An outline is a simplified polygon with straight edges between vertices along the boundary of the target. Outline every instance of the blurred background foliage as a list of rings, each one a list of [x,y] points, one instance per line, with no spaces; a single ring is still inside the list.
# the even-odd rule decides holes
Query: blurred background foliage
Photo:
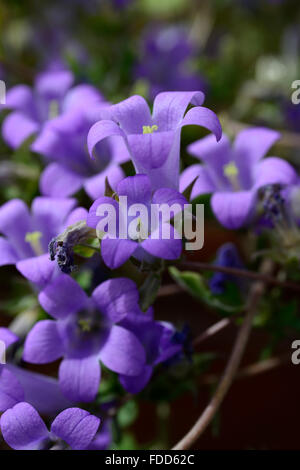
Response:
[[[262,125],[283,131],[283,138],[273,153],[287,159],[300,170],[300,107],[291,103],[292,82],[300,78],[300,0],[67,0],[26,0],[0,0],[0,78],[5,81],[7,88],[22,83],[32,85],[36,74],[54,63],[63,63],[73,71],[77,83],[86,82],[97,86],[108,101],[115,103],[135,93],[141,94],[151,103],[155,90],[188,89],[197,82],[206,94],[205,105],[217,112],[225,132],[233,137],[244,124]],[[155,442],[146,434],[142,440],[156,448],[167,446],[170,438],[170,402],[189,392],[199,403],[199,378],[211,365],[216,357],[220,362],[232,341],[234,329],[221,345],[204,346],[194,357],[193,367],[187,358],[180,369],[168,370],[168,374],[158,374],[142,396],[142,401],[152,401],[158,423]],[[160,299],[156,308],[157,316],[183,326],[182,313],[196,335],[204,329],[214,309],[215,319],[233,315],[242,308],[243,300],[234,284],[229,283],[221,296],[212,296],[206,282],[210,276],[203,277],[195,273],[179,273],[174,268],[167,279],[173,279],[193,296],[188,309],[184,300]],[[285,348],[280,342],[296,335],[300,330],[299,301],[297,297],[272,288],[255,321],[255,326],[263,332],[250,352],[250,359],[269,358],[278,347]],[[38,183],[43,161],[29,150],[29,142],[25,142],[19,150],[13,152],[0,140],[0,203],[19,196],[29,204],[39,194]],[[14,316],[16,322],[20,316],[29,323],[45,316],[26,282],[11,267],[0,271],[0,301],[1,323],[7,325]],[[209,198],[205,197],[200,202],[205,202],[207,242],[199,257],[211,261],[220,245],[228,241],[234,242],[252,268],[257,267],[250,255],[256,247],[252,236],[243,232],[235,234],[222,229],[212,217],[209,207]],[[152,409],[140,412],[139,407],[135,399],[124,403],[114,422],[115,447],[122,449],[138,448],[139,444],[133,432],[121,433],[122,428],[133,425],[138,417],[137,430],[144,430],[142,421],[154,413]],[[197,127],[190,127],[183,130],[182,147],[182,167],[186,166],[195,160],[185,152],[186,145],[205,134]],[[119,396],[120,388],[106,370],[99,400],[110,401]],[[85,289],[90,287],[90,275],[88,269],[78,274],[78,280]],[[81,191],[78,195],[79,202],[87,207],[91,203]],[[217,420],[212,432],[218,432]],[[291,272],[295,279],[295,271],[291,265]]]
[[[62,62],[74,72],[77,82],[87,82],[99,87],[106,99],[112,102],[117,102],[135,93],[152,98],[153,92],[169,89],[194,89],[197,84],[206,92],[206,105],[216,111],[221,119],[224,130],[231,135],[236,132],[236,121],[295,131],[300,129],[300,109],[291,103],[291,83],[300,76],[299,54],[300,40],[299,23],[300,9],[298,0],[198,0],[81,0],[39,1],[2,0],[0,7],[0,76],[5,80],[7,87],[21,83],[31,84],[37,72],[43,70],[53,63]],[[11,180],[9,185],[1,184],[0,196],[2,201],[22,194],[25,199],[31,199],[37,189],[37,181],[41,164],[36,156],[28,155],[28,145],[8,157],[9,149],[1,142],[0,182]],[[184,129],[183,148],[192,140],[201,136],[201,130],[194,128]],[[286,156],[295,162],[298,151],[291,148],[287,140]],[[191,157],[184,155],[183,166],[193,161]]]

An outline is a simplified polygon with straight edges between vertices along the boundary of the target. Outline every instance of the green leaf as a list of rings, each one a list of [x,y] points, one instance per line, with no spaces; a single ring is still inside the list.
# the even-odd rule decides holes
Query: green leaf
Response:
[[[137,403],[133,400],[131,400],[127,402],[119,409],[118,416],[118,423],[121,428],[124,428],[130,426],[136,419],[138,415],[138,407]]]
[[[75,278],[79,285],[85,290],[89,289],[89,288],[91,284],[93,274],[91,270],[83,270],[81,271],[80,271],[75,274]]]
[[[114,197],[112,196],[116,193],[115,192],[111,187],[107,177],[105,179],[105,189],[104,196],[109,197]]]
[[[140,306],[142,311],[146,312],[149,307],[153,304],[156,298],[159,289],[161,285],[161,275],[155,272],[151,272],[142,285],[139,290],[140,294]]]
[[[130,433],[127,433],[122,435],[120,441],[116,444],[112,446],[112,450],[127,450],[125,451],[133,450],[137,450],[139,447],[135,439],[134,435]]]
[[[88,258],[92,257],[95,253],[95,252],[99,252],[100,248],[100,242],[98,238],[90,238],[86,240],[85,240],[83,244],[78,243],[80,244],[74,246],[74,253],[82,257]]]
[[[202,275],[191,271],[181,271],[173,266],[168,269],[170,274],[177,284],[181,286],[185,290],[190,293],[193,297],[205,303],[211,307],[216,308],[229,313],[240,311],[242,305],[232,305],[225,303],[213,294],[207,286]]]
[[[197,397],[199,390],[199,384],[198,377],[207,371],[215,357],[215,354],[209,353],[194,353],[192,359],[184,359],[167,367],[161,366],[154,375],[152,380],[142,393],[143,399],[159,403],[163,400],[168,403],[176,399],[185,393],[188,392]]]
[[[75,254],[84,258],[88,258],[92,257],[95,253],[95,249],[92,247],[81,245],[76,245],[73,250]]]
[[[198,179],[198,176],[193,179],[193,180],[182,193],[183,195],[187,200],[188,202],[190,199],[192,190],[196,180]]]

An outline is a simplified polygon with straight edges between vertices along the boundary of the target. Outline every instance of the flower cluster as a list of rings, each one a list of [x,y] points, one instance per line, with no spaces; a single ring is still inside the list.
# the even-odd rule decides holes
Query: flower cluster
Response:
[[[8,328],[0,328],[0,338],[7,348],[7,363],[0,366],[0,409],[3,413],[0,424],[4,439],[13,449],[102,449],[108,447],[111,441],[109,409],[117,404],[103,402],[102,387],[108,377],[115,377],[123,393],[138,394],[148,385],[160,363],[166,368],[181,361],[187,350],[193,354],[185,336],[178,332],[173,324],[157,320],[152,307],[165,265],[177,261],[183,254],[183,241],[178,235],[174,220],[190,201],[209,192],[213,213],[225,228],[236,229],[251,224],[259,224],[260,189],[268,187],[261,210],[274,214],[283,200],[279,194],[270,201],[270,188],[297,187],[298,177],[292,165],[277,157],[263,158],[280,136],[277,132],[263,128],[246,129],[238,134],[232,146],[213,110],[202,106],[205,95],[200,91],[158,93],[154,100],[152,113],[144,98],[136,95],[115,104],[108,103],[97,89],[85,84],[73,86],[73,75],[66,69],[51,69],[37,76],[33,89],[20,84],[8,92],[5,109],[10,111],[3,121],[2,134],[7,144],[15,149],[27,142],[32,152],[43,157],[44,167],[39,184],[41,195],[32,200],[31,209],[21,199],[12,199],[0,207],[0,265],[15,265],[18,271],[28,282],[38,300],[40,315],[22,338]],[[186,126],[205,128],[209,135],[189,145],[188,152],[202,162],[181,170],[181,131]],[[141,214],[136,218],[130,210],[134,206],[150,208],[154,205],[169,207],[168,216],[157,216],[156,223],[150,227]],[[217,265],[242,267],[239,257],[233,245],[227,245],[218,253]],[[53,363],[57,378],[30,371],[30,364]],[[219,274],[209,281],[212,293],[223,293],[225,280],[236,278]],[[115,208],[117,230],[111,233],[106,213],[109,206]],[[92,282],[81,286],[79,274],[86,269],[92,273]],[[173,61],[178,52],[175,44],[169,59]],[[38,413],[48,416],[49,430]],[[187,47],[180,51],[183,59],[190,53]],[[138,231],[138,236],[132,236],[132,223]],[[82,187],[86,193],[83,199],[79,192]],[[119,227],[123,221],[124,236]],[[121,205],[125,196],[128,205]],[[85,201],[85,207],[80,206],[81,199]]]

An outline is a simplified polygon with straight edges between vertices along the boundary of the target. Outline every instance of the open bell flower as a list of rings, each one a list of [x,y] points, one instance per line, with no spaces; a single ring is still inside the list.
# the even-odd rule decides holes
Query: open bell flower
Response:
[[[39,295],[40,304],[55,320],[42,320],[33,327],[26,339],[23,357],[25,361],[37,364],[47,363],[63,358],[59,368],[59,382],[62,391],[67,398],[75,402],[89,402],[94,400],[98,391],[101,373],[100,361],[109,369],[117,373],[131,376],[140,375],[145,365],[145,350],[136,336],[126,328],[117,324],[129,313],[134,313],[142,315],[138,303],[139,296],[137,288],[134,282],[125,278],[118,278],[106,281],[97,287],[89,298],[76,281],[67,275],[63,274],[46,287]]]
[[[46,122],[66,111],[80,108],[88,106],[97,102],[101,103],[103,98],[96,88],[88,84],[83,84],[72,87],[74,79],[72,72],[61,67],[56,66],[48,69],[38,74],[35,80],[33,88],[26,85],[18,85],[8,90],[6,97],[6,104],[1,106],[1,108],[11,110],[7,117],[3,120],[2,133],[3,138],[8,145],[14,149],[18,148],[24,141],[33,135],[39,133]]]
[[[101,120],[94,124],[88,133],[88,146],[89,152],[92,157],[96,144],[110,136],[120,136],[124,138],[137,173],[145,174],[149,176],[153,188],[157,189],[161,187],[179,189],[180,142],[181,128],[187,125],[197,125],[202,126],[214,133],[217,140],[221,138],[222,131],[220,123],[214,112],[207,108],[201,106],[204,100],[204,94],[200,92],[164,92],[157,95],[154,102],[152,115],[146,101],[141,96],[135,95],[115,105],[103,107],[101,111]],[[185,112],[189,104],[196,105],[191,109]]]
[[[15,376],[12,372],[8,370],[7,365],[0,363],[0,412],[4,411],[20,401],[24,400],[24,393],[23,389],[21,385]],[[0,338],[1,342],[5,345],[6,352],[10,346],[18,341],[18,337],[12,332],[8,329],[0,326]]]
[[[86,211],[82,208],[73,209],[76,203],[76,199],[66,198],[58,198],[36,197],[33,202],[30,211],[26,204],[21,199],[14,199],[6,203],[0,207],[0,231],[3,235],[0,239],[0,266],[14,264],[20,273],[31,282],[39,289],[43,288],[55,275],[61,273],[55,264],[50,261],[48,251],[48,246],[50,241],[67,226],[86,217]]]
[[[139,316],[130,314],[121,321],[121,325],[134,333],[144,346],[146,353],[146,362],[145,366],[140,374],[133,376],[129,376],[125,374],[120,374],[119,379],[121,384],[128,393],[138,393],[147,385],[151,378],[155,367],[161,363],[169,360],[182,352],[182,345],[175,341],[176,331],[170,324],[154,321],[151,309],[148,313]]]
[[[174,189],[168,188],[159,188],[152,194],[150,178],[146,175],[138,174],[123,179],[117,186],[117,195],[121,202],[121,197],[126,198],[126,205],[120,204],[118,200],[108,197],[98,198],[91,207],[87,219],[87,225],[100,231],[98,225],[104,218],[98,215],[100,210],[108,205],[114,208],[116,215],[116,232],[111,234],[109,226],[101,241],[101,255],[104,262],[110,269],[115,269],[121,266],[132,256],[141,261],[151,262],[158,258],[170,260],[179,258],[182,250],[182,240],[171,223],[172,211],[165,217],[161,219],[157,218],[157,223],[153,223],[154,217],[152,221],[148,218],[154,205],[165,205],[169,207],[176,206],[178,211],[182,211],[187,202],[183,195]],[[137,204],[143,205],[146,213],[140,213],[140,217],[130,216],[130,208]],[[139,239],[130,236],[130,225],[138,220],[140,231]],[[121,237],[120,228],[123,223],[125,227],[125,236]]]
[[[94,102],[87,103],[85,107],[77,106],[77,108],[73,107],[59,116],[47,122],[32,146],[32,150],[44,156],[48,165],[41,175],[40,184],[41,193],[46,196],[55,197],[69,197],[83,187],[89,196],[94,199],[104,194],[106,178],[114,190],[116,185],[125,175],[119,165],[129,159],[129,153],[122,138],[117,136],[111,138],[96,145],[95,152],[98,157],[94,160],[90,159],[86,146],[86,139],[90,128],[97,120],[97,111],[101,105],[96,98]]]
[[[51,425],[49,432],[44,422],[34,407],[25,402],[20,402],[12,408],[7,410],[1,417],[0,422],[1,431],[4,439],[10,447],[16,450],[48,450],[52,449],[59,450],[70,448],[74,450],[82,450],[89,449],[93,444],[100,422],[99,418],[80,408],[67,408],[55,417]]]
[[[229,229],[236,229],[242,227],[251,219],[256,201],[258,189],[269,184],[279,183],[286,185],[294,183],[297,179],[296,173],[292,166],[284,160],[277,157],[270,157],[263,159],[264,156],[273,145],[281,136],[278,132],[269,129],[259,128],[249,128],[240,132],[232,145],[225,134],[217,144],[211,135],[195,142],[188,147],[189,153],[203,162],[203,164],[194,164],[183,171],[180,181],[181,192],[195,180],[191,196],[192,199],[202,194],[212,193],[211,203],[212,209],[216,217],[223,226]]]
[[[41,414],[54,414],[72,405],[72,403],[63,396],[60,390],[57,380],[53,378],[38,373],[23,369],[16,365],[14,365],[10,359],[9,348],[18,341],[18,337],[7,328],[0,327],[0,340],[5,344],[6,354],[6,364],[0,364],[0,412],[3,412],[20,402],[26,401],[36,408]]]

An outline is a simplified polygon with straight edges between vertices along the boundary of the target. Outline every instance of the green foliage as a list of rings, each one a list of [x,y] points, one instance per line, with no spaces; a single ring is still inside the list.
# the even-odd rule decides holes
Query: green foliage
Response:
[[[117,414],[118,423],[121,428],[125,428],[129,426],[134,423],[134,422],[138,416],[138,405],[136,401],[135,400],[131,400],[126,402],[123,406],[119,408],[118,415]]]
[[[58,41],[55,54],[63,58],[75,74],[75,83],[90,83],[99,88],[106,100],[115,103],[133,94],[140,94],[149,100],[151,85],[150,80],[136,78],[135,67],[149,58],[143,47],[143,38],[147,31],[158,24],[168,26],[185,26],[196,54],[184,67],[184,71],[193,70],[208,81],[205,105],[217,112],[225,133],[232,139],[241,125],[261,125],[285,131],[284,145],[278,144],[273,154],[292,162],[299,171],[299,145],[292,145],[291,126],[287,121],[284,106],[290,103],[291,80],[299,78],[300,64],[295,45],[298,40],[299,0],[276,2],[258,0],[251,2],[228,0],[203,1],[181,0],[133,0],[123,9],[117,8],[112,0],[97,1],[97,9],[86,7],[87,2],[73,1],[69,12],[65,1],[26,2],[19,0],[3,1],[0,6],[0,21],[1,31],[0,48],[1,76],[7,83],[7,87],[23,83],[32,86],[36,75],[49,61],[51,54],[40,42],[42,33],[48,35],[49,20],[58,15],[61,19],[57,28]],[[217,353],[195,353],[189,358],[155,367],[152,382],[133,399],[129,399],[120,384],[117,376],[102,365],[102,377],[96,401],[82,406],[103,416],[109,403],[122,404],[112,418],[114,440],[113,449],[132,450],[140,448],[132,430],[144,400],[153,400],[159,429],[155,438],[149,444],[149,448],[167,448],[169,431],[166,426],[173,400],[184,394],[191,394],[196,401],[201,390],[201,376],[211,365]],[[205,204],[205,222],[212,228],[211,247],[217,249],[223,241],[237,240],[247,261],[255,271],[261,256],[270,255],[276,262],[275,275],[279,278],[300,282],[299,256],[300,243],[297,238],[293,246],[289,246],[287,230],[281,242],[275,229],[267,229],[258,234],[255,226],[235,232],[224,229],[216,220],[211,209],[211,195],[203,194],[192,201],[193,205]],[[263,331],[266,337],[259,358],[266,359],[275,354],[280,341],[297,337],[300,332],[299,293],[268,286],[253,322],[254,327]],[[29,149],[35,137],[31,136],[16,151],[9,148],[2,138],[0,144],[0,204],[16,197],[22,199],[30,206],[33,198],[39,195],[39,178],[47,162]],[[249,285],[243,291],[235,282],[226,282],[223,294],[214,296],[208,285],[210,275],[189,271],[181,271],[171,266],[168,271],[172,279],[191,296],[204,306],[225,316],[233,315],[244,311],[245,298]],[[0,270],[0,307],[3,326],[21,318],[33,317],[35,322],[49,317],[38,304],[37,293],[28,282],[23,280],[15,268],[11,266]],[[135,280],[139,288],[141,310],[146,311],[154,302],[160,287],[165,266],[158,262],[154,268],[132,259],[119,269],[109,273],[111,277],[126,276]],[[83,289],[90,294],[94,279],[90,267],[100,250],[99,240],[87,238],[79,239],[75,245],[76,264],[88,264],[87,269],[80,269],[72,274]],[[187,145],[207,135],[208,131],[198,126],[186,126],[182,131],[182,169],[200,161],[188,154]],[[75,195],[79,206],[90,207],[91,199],[81,190]],[[125,175],[133,175],[135,171],[131,161],[121,165]],[[216,415],[213,425],[213,433],[218,434],[220,416]],[[106,180],[105,194],[113,197],[114,191]],[[189,200],[194,181],[184,192]],[[22,346],[14,357],[21,362]],[[193,319],[192,328],[200,321],[200,315]],[[1,124],[9,111],[1,111]],[[257,222],[262,214],[260,205],[257,212]],[[154,71],[160,74],[159,63]],[[158,306],[158,319],[162,316]]]
[[[76,254],[84,258],[90,258],[96,253],[94,252],[99,252],[100,248],[100,244],[99,240],[95,238],[93,238],[85,240],[83,244],[79,244],[75,246],[74,247],[74,254]]]
[[[146,312],[147,310],[154,302],[161,284],[161,275],[155,272],[151,272],[147,277],[144,282],[139,289],[140,297],[140,306],[142,311]]]
[[[227,283],[225,293],[217,296],[212,294],[203,277],[201,274],[190,271],[181,271],[174,267],[169,267],[169,272],[170,274],[177,284],[190,293],[193,297],[209,306],[209,307],[217,309],[227,313],[234,313],[240,311],[243,306],[236,285],[233,283]]]
[[[215,356],[213,353],[194,353],[192,359],[186,358],[176,363],[166,366],[162,365],[157,368],[153,378],[147,388],[142,393],[142,397],[160,403],[163,397],[165,401],[170,402],[181,396],[181,395],[190,391],[196,398],[200,390],[197,384],[197,379],[207,370]]]
[[[92,277],[93,275],[92,270],[83,269],[75,273],[75,278],[78,283],[84,290],[88,290],[91,284]]]
[[[113,450],[129,450],[127,451],[134,450],[138,450],[139,448],[138,444],[133,434],[129,432],[125,432],[127,433],[123,433],[116,445],[114,445],[110,448]]]

